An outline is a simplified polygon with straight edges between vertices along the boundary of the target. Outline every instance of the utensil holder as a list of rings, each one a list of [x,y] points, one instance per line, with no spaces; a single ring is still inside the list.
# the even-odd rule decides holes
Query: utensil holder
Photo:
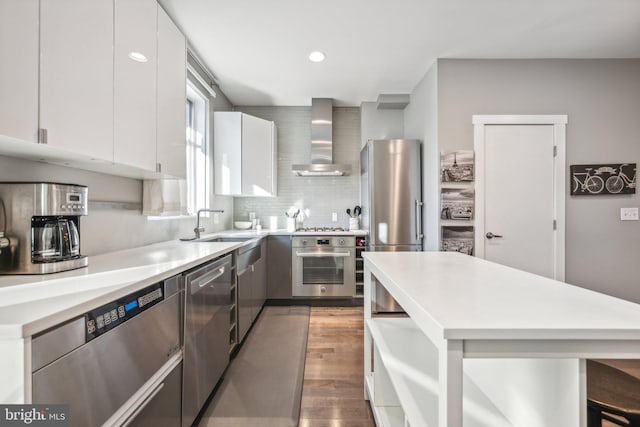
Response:
[[[359,219],[357,218],[349,218],[349,230],[359,230]]]
[[[294,218],[287,218],[287,232],[295,232],[296,230],[296,219]]]

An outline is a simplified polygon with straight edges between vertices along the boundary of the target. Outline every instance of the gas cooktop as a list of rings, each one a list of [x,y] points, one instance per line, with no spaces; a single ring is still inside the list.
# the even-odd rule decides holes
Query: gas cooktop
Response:
[[[357,234],[352,231],[350,231],[342,227],[302,227],[304,228],[299,228],[295,231],[294,235],[321,235],[326,236],[330,235],[339,236],[339,235],[346,236],[351,236]]]
[[[299,228],[295,231],[298,232],[344,232],[348,231],[345,228],[341,227],[305,227],[303,228]]]

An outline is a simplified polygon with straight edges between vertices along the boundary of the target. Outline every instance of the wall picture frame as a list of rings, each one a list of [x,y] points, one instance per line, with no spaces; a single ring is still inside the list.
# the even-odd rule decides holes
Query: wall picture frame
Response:
[[[460,252],[469,255],[474,255],[474,226],[441,226],[441,251],[451,251]]]
[[[636,194],[636,163],[622,163],[620,164],[597,164],[575,165],[570,165],[570,175],[571,195],[593,195]]]
[[[474,152],[471,150],[456,150],[452,151],[446,151],[441,153],[441,182],[445,183],[454,182],[470,182],[474,181]]]
[[[467,187],[463,188],[441,188],[441,213],[440,218],[443,220],[472,220],[474,216],[474,207],[475,193],[473,188]]]

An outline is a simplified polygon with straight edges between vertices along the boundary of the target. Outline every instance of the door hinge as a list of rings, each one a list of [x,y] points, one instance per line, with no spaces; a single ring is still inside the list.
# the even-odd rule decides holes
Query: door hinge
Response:
[[[48,142],[48,133],[47,129],[43,128],[39,128],[38,131],[38,143],[41,144],[47,144]]]
[[[555,144],[553,147],[553,157],[557,157],[557,147]]]
[[[156,172],[161,173],[161,163],[156,163]]]
[[[557,230],[557,222],[554,218],[553,223],[553,230]]]

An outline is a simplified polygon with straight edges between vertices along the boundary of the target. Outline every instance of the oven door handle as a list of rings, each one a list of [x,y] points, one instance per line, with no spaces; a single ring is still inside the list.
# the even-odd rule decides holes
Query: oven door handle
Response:
[[[312,253],[304,252],[296,252],[296,256],[301,258],[310,257],[347,257],[351,256],[351,252],[349,251],[347,252],[310,252]]]

